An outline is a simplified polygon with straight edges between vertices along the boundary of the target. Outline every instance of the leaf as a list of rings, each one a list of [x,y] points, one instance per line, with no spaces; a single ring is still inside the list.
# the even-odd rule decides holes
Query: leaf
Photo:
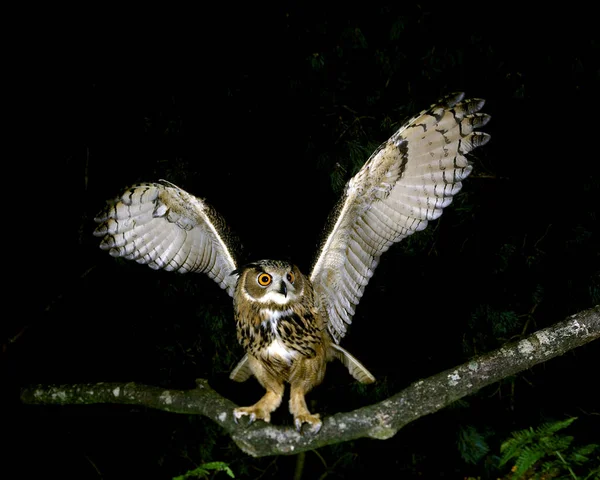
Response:
[[[225,462],[210,462],[201,465],[195,469],[191,470],[180,476],[174,477],[173,480],[185,480],[195,478],[205,478],[209,475],[211,470],[217,471],[224,471],[230,478],[235,478],[233,472]]]
[[[541,436],[549,436],[571,425],[578,417],[574,417],[561,421],[542,424],[541,426],[536,429],[536,433]]]
[[[522,451],[515,463],[515,468],[514,475],[516,478],[520,478],[524,476],[544,455],[543,451],[535,448],[529,447],[525,447]]]
[[[488,453],[490,449],[483,435],[477,431],[475,427],[471,425],[467,425],[466,427],[461,427],[458,433],[458,445],[459,451],[463,459],[466,463],[475,464]]]
[[[501,447],[502,457],[498,465],[502,466],[510,461],[514,461],[512,478],[522,478],[526,475],[530,478],[554,478],[568,471],[571,477],[576,478],[573,469],[575,465],[580,466],[590,462],[589,456],[599,447],[596,443],[575,448],[571,447],[574,437],[557,433],[571,425],[578,418],[574,417],[561,421],[545,423],[534,429],[532,427],[512,433],[511,438],[502,443]],[[595,468],[595,465],[589,465],[588,468]],[[590,478],[589,474],[584,478]]]
[[[580,465],[590,460],[589,455],[600,447],[600,445],[594,444],[590,444],[578,448],[573,451],[569,457],[569,461],[574,463]]]

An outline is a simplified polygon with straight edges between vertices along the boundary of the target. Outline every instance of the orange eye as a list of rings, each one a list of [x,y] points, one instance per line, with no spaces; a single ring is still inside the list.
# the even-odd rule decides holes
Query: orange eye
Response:
[[[287,280],[292,284],[294,283],[295,277],[293,273],[291,272],[290,271],[287,275]]]
[[[272,281],[272,276],[266,273],[260,273],[257,278],[258,282],[261,286],[268,286]]]

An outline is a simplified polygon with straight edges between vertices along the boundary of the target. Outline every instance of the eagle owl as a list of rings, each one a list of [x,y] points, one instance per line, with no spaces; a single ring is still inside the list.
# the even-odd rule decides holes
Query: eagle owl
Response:
[[[374,152],[358,173],[348,181],[309,275],[305,276],[294,264],[285,261],[263,260],[237,265],[224,221],[207,203],[166,181],[134,185],[108,204],[95,220],[99,225],[93,234],[103,238],[100,247],[115,257],[125,257],[156,269],[205,273],[232,297],[238,340],[246,353],[229,376],[236,381],[245,381],[253,374],[267,392],[252,406],[236,408],[233,413],[236,421],[244,415],[252,422],[257,419],[269,422],[271,414],[282,402],[285,383],[291,384],[289,408],[298,431],[306,423],[309,430],[316,433],[322,424],[318,414],[310,414],[304,396],[323,381],[327,362],[338,358],[355,379],[363,383],[375,382],[375,378],[363,365],[339,344],[381,256],[393,244],[426,227],[429,220],[438,219],[473,168],[464,155],[489,140],[489,135],[476,130],[486,124],[490,117],[479,112],[485,102],[480,99],[464,99],[463,93],[445,97],[407,122]]]

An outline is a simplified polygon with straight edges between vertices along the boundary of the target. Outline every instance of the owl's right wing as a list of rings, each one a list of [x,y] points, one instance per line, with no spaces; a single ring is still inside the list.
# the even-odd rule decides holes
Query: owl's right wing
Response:
[[[144,183],[135,185],[129,188],[119,197],[109,202],[103,211],[94,219],[99,225],[94,232],[94,236],[103,237],[100,248],[108,250],[111,256],[134,260],[142,264],[147,264],[154,269],[163,269],[169,271],[205,273],[233,297],[237,277],[229,274],[236,269],[229,234],[223,219],[204,201],[165,181],[160,183]]]
[[[465,155],[475,148],[488,142],[489,135],[473,130],[485,125],[491,117],[479,112],[485,101],[478,99],[463,100],[464,93],[449,95],[411,119],[374,152],[362,168],[347,184],[329,233],[322,245],[310,275],[320,307],[327,321],[328,330],[337,343],[344,336],[365,288],[375,269],[382,254],[393,244],[426,227],[429,221],[439,217],[462,187],[461,181],[468,176],[472,168]]]

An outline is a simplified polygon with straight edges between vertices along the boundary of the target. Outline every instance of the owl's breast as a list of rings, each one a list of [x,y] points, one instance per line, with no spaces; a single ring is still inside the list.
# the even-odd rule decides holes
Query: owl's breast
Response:
[[[300,355],[299,352],[291,348],[280,338],[275,338],[267,346],[261,350],[261,355],[267,359],[273,359],[279,362],[284,362],[291,365],[292,362]]]
[[[251,312],[236,311],[236,315],[238,335],[238,340],[245,350],[263,363],[265,367],[285,377],[297,359],[304,358],[312,358],[316,356],[323,342],[322,329],[318,328],[317,320],[310,310],[290,307],[278,309],[270,307],[257,309],[252,315],[247,315]]]

